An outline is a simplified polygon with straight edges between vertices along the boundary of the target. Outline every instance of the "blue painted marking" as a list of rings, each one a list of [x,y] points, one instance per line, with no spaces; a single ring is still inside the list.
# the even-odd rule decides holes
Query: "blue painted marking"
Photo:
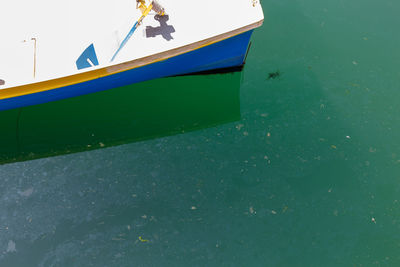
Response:
[[[243,64],[252,32],[250,31],[239,35],[185,54],[138,68],[81,83],[42,92],[11,98],[0,100],[0,110],[4,110],[44,103],[96,92],[106,90],[140,82],[157,78],[198,72],[208,70],[238,66]]]
[[[113,56],[111,60],[111,62],[115,59],[118,54],[126,44],[129,40],[137,28],[138,24],[138,22],[136,22],[127,35]]]
[[[89,59],[93,64],[95,66],[99,65],[99,64],[95,50],[93,44],[91,44],[81,55],[76,62],[76,67],[77,65],[78,70],[90,67],[92,67],[93,66],[89,63]]]

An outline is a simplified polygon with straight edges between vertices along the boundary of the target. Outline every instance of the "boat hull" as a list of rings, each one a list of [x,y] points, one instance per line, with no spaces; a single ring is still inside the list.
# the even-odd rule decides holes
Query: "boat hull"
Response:
[[[83,82],[78,82],[72,85],[56,87],[53,89],[6,98],[0,100],[0,110],[7,110],[49,102],[111,89],[158,78],[172,76],[203,72],[213,70],[224,69],[241,66],[244,64],[245,59],[251,36],[253,31],[251,30],[246,32],[212,44],[160,61],[143,66],[115,73],[114,74]]]

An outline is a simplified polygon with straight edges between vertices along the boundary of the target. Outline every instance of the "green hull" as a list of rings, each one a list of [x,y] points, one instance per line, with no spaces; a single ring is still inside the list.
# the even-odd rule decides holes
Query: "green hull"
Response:
[[[148,139],[171,135],[208,127],[240,119],[240,107],[239,94],[241,73],[231,73],[205,76],[189,76],[160,79],[69,99],[13,110],[0,112],[0,120],[2,127],[0,143],[0,163],[15,162],[112,146]]]

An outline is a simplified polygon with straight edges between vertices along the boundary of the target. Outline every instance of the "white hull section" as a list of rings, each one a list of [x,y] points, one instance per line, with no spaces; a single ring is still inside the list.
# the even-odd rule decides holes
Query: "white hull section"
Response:
[[[264,18],[261,6],[257,1],[249,0],[204,0],[200,1],[188,0],[166,0],[160,1],[168,16],[162,19],[156,20],[154,11],[147,17],[134,33],[126,45],[111,63],[111,58],[121,43],[141,14],[140,10],[136,10],[136,1],[132,0],[70,0],[66,1],[56,0],[39,0],[35,1],[27,0],[17,1],[5,0],[0,18],[0,25],[7,25],[0,28],[0,34],[2,41],[0,45],[0,79],[5,81],[5,85],[0,85],[1,89],[55,79],[97,69],[110,67],[126,62],[130,62],[168,51],[179,51],[179,48],[198,43],[216,36],[220,36],[251,25],[260,25]],[[93,43],[95,47],[99,65],[78,70],[75,62],[85,49]]]

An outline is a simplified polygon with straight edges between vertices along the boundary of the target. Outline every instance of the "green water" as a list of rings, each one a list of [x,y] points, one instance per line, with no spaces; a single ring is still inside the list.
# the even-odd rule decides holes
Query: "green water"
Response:
[[[400,106],[400,69],[400,37],[398,33],[400,2],[387,0],[375,1],[276,1],[262,1],[266,15],[265,25],[254,33],[251,51],[243,73],[211,76],[169,78],[134,86],[134,93],[118,91],[99,94],[87,114],[73,114],[81,100],[68,100],[59,105],[1,113],[4,140],[1,146],[4,161],[42,157],[48,147],[68,149],[62,153],[98,148],[83,152],[0,165],[0,266],[400,266]],[[99,106],[102,99],[112,97],[119,105]],[[22,123],[19,136],[15,136],[15,120],[18,116]],[[67,132],[69,124],[80,130]]]

